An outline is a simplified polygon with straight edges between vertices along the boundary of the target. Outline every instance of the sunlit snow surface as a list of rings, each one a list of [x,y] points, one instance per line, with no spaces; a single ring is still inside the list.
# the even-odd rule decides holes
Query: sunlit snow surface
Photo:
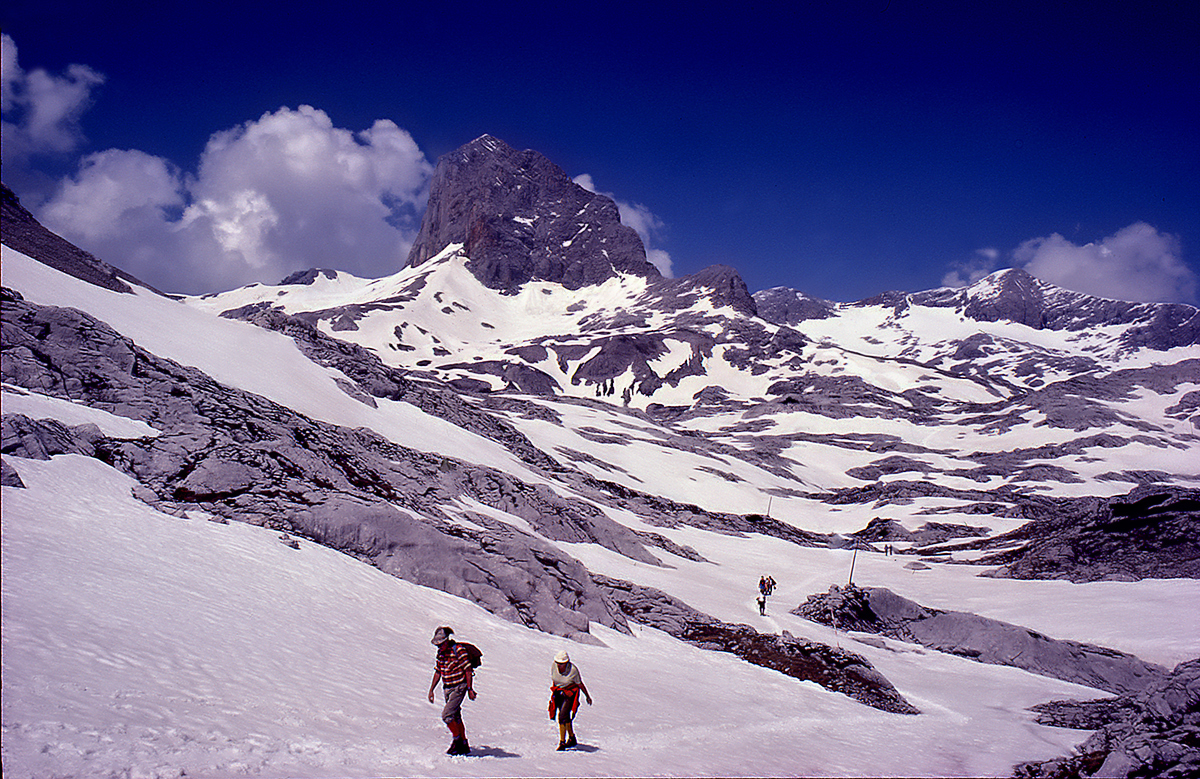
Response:
[[[651,527],[629,512],[603,507],[614,520],[694,548],[710,562],[691,562],[657,550],[666,567],[647,566],[590,544],[559,544],[593,571],[653,586],[721,619],[844,646],[866,656],[923,714],[888,715],[821,688],[635,626],[633,637],[591,626],[607,646],[570,645],[597,703],[578,718],[582,751],[554,753],[557,732],[545,713],[550,658],[566,642],[497,619],[472,604],[392,578],[345,555],[302,541],[298,550],[263,528],[165,516],[130,497],[134,482],[94,459],[61,455],[47,462],[8,458],[29,489],[3,488],[3,764],[8,776],[205,776],[878,775],[1007,776],[1014,763],[1064,754],[1087,734],[1036,725],[1026,707],[1053,698],[1096,698],[1100,692],[893,642],[882,650],[787,614],[789,608],[847,578],[852,552],[801,547],[761,536],[731,537],[690,528]],[[3,283],[39,304],[77,307],[101,319],[143,348],[330,423],[369,428],[404,445],[498,468],[529,482],[547,482],[499,445],[397,401],[370,408],[339,389],[336,372],[312,364],[287,337],[213,314],[260,300],[292,301],[300,312],[397,296],[422,273],[429,277],[411,312],[443,323],[425,337],[409,326],[414,352],[392,350],[396,318],[365,316],[358,331],[326,332],[363,343],[394,364],[411,365],[451,346],[453,360],[495,357],[554,322],[566,338],[585,315],[616,311],[645,288],[629,277],[573,294],[529,284],[521,295],[500,296],[477,285],[453,252],[390,279],[319,278],[311,287],[254,287],[187,304],[148,294],[120,295],[77,281],[3,247]],[[1070,441],[1080,433],[1039,425],[1038,411],[1007,432],[879,418],[836,419],[804,412],[751,415],[737,409],[666,426],[633,410],[598,404],[550,358],[538,365],[577,398],[532,398],[563,424],[510,413],[509,419],[540,448],[599,478],[715,511],[762,512],[808,530],[849,534],[876,518],[895,519],[910,530],[929,520],[987,524],[995,534],[1016,528],[1019,520],[920,512],[956,507],[950,498],[916,498],[909,504],[828,506],[794,492],[862,485],[845,472],[887,454],[798,439],[783,448],[784,475],[737,455],[755,443],[740,425],[763,421],[769,435],[888,435],[932,450],[921,456],[945,469],[961,467],[964,455]],[[1189,579],[1073,584],[979,578],[978,568],[937,564],[914,573],[899,559],[859,553],[854,582],[884,586],[928,606],[977,612],[1063,638],[1102,644],[1168,666],[1200,655],[1200,584]],[[917,343],[879,307],[807,323],[806,358],[829,375],[853,373],[894,389],[922,379],[922,369],[875,357],[908,348],[924,360],[938,346]],[[1080,484],[1053,484],[1053,494],[1119,494],[1131,485],[1092,477],[1125,468],[1177,471],[1198,447],[1168,448],[1160,439],[1187,429],[1164,412],[1197,384],[1180,384],[1172,395],[1140,394],[1113,406],[1164,428],[1134,445],[1086,452],[1098,461],[1060,463],[1087,478]],[[467,725],[478,757],[446,758],[447,733],[425,696],[432,673],[431,630],[446,622],[486,651],[478,701],[467,706]],[[6,385],[4,412],[98,426],[106,436],[129,438],[159,434],[144,423]],[[760,396],[767,381],[714,359],[707,380],[686,379],[655,401],[686,403],[706,383],[720,383],[736,398]],[[999,324],[966,323],[947,311],[915,311],[949,340],[983,329],[1001,339],[1013,331]],[[1027,331],[1026,342],[1043,349],[1104,348],[1111,335]],[[483,514],[531,531],[527,521],[464,498],[446,510],[463,525]],[[942,376],[944,391],[962,401],[993,401],[977,383]],[[767,572],[781,584],[764,619],[752,602],[754,583]],[[1114,363],[1129,368],[1179,356],[1134,352]],[[696,431],[729,448],[691,447],[681,432]],[[687,356],[673,347],[655,366],[667,371]]]
[[[393,578],[339,553],[305,542],[293,550],[272,530],[163,515],[130,498],[133,481],[93,459],[62,455],[48,462],[16,460],[27,489],[3,488],[3,704],[5,773],[10,776],[260,776],[949,775],[1007,775],[1014,763],[1064,753],[1084,734],[1036,725],[1026,707],[1049,698],[1093,698],[1098,692],[1006,668],[987,666],[889,641],[895,652],[875,649],[783,613],[806,593],[843,578],[847,554],[691,531],[674,534],[712,556],[718,565],[674,562],[678,568],[638,576],[725,618],[841,644],[867,656],[923,713],[918,716],[888,715],[841,696],[721,654],[692,648],[653,630],[635,628],[633,637],[594,627],[606,647],[576,645],[499,620],[467,602]],[[1096,639],[1094,621],[1110,644],[1145,649],[1143,657],[1169,663],[1200,653],[1197,635],[1181,636],[1178,615],[1189,613],[1200,592],[1193,581],[1078,586],[965,579],[961,571],[937,568],[915,575],[883,557],[859,558],[861,583],[885,584],[938,606],[964,600],[981,611]],[[425,696],[432,674],[431,630],[445,622],[486,651],[476,700],[464,714],[476,757],[446,758],[447,733]],[[545,718],[550,657],[568,647],[596,701],[576,721],[582,750],[557,754],[555,726]],[[771,570],[782,586],[766,619],[756,616],[744,586],[759,570]],[[617,573],[622,564],[576,546],[588,564]],[[1157,606],[1135,616],[1134,599]]]

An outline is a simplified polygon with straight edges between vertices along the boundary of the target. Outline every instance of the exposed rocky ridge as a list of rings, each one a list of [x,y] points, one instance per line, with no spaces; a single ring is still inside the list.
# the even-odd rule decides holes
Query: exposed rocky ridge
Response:
[[[153,289],[129,274],[100,260],[44,227],[20,202],[17,196],[5,185],[0,182],[0,240],[3,244],[34,258],[53,268],[92,284],[115,292],[126,293],[132,292],[129,283]]]
[[[338,274],[336,270],[328,269],[312,268],[304,271],[298,271],[286,277],[279,282],[279,286],[298,285],[310,285],[320,276],[331,279],[336,279]]]
[[[535,150],[517,151],[493,136],[485,135],[440,158],[433,175],[427,209],[406,264],[417,267],[453,243],[463,243],[471,272],[488,288],[511,291],[534,279],[559,283],[571,290],[601,282],[620,272],[656,278],[661,274],[648,262],[640,238],[633,229],[622,225],[615,202],[575,184],[563,170]]]
[[[595,587],[585,567],[540,539],[476,512],[464,513],[481,531],[459,524],[446,509],[464,495],[526,519],[550,539],[600,542],[642,561],[657,564],[637,536],[586,502],[563,499],[545,487],[528,485],[496,470],[400,447],[367,430],[349,430],[310,420],[260,397],[220,385],[201,372],[151,355],[94,319],[77,311],[6,300],[3,309],[3,378],[7,382],[145,421],[163,432],[157,437],[130,441],[100,437],[89,442],[93,455],[140,480],[167,509],[193,507],[218,516],[283,529],[366,559],[387,572],[479,602],[497,614],[557,634],[586,639],[589,620],[624,630],[624,618]],[[76,434],[54,422],[30,424],[15,415],[5,415],[6,454],[24,456],[79,449]]]
[[[869,542],[892,541],[903,541],[910,542],[917,548],[941,543],[954,538],[987,536],[991,531],[989,527],[931,522],[927,522],[914,531],[908,531],[896,520],[875,518],[868,523],[867,527],[852,534],[856,538]]]
[[[828,592],[813,595],[791,612],[811,621],[845,630],[879,634],[985,663],[1018,667],[1037,674],[1117,693],[1137,691],[1166,674],[1168,670],[1115,650],[1073,641],[1053,639],[1026,628],[964,612],[938,610],[923,606],[900,596],[885,588],[860,588],[850,585],[844,588],[833,585]]]
[[[1200,578],[1200,496],[1200,490],[1160,485],[1137,486],[1126,495],[1112,498],[1025,499],[1021,515],[1032,520],[1019,528],[985,540],[944,546],[942,552],[972,549],[997,550],[972,562],[979,565],[1000,567],[984,574],[1004,578],[1045,579],[1065,579],[1076,582],[1107,580],[1131,581],[1146,578]]]
[[[809,296],[801,292],[784,287],[776,287],[757,292],[753,295],[759,315],[768,322],[785,325],[793,325],[808,320],[829,318],[835,315],[837,304]]]
[[[596,581],[619,606],[628,618],[655,628],[702,648],[732,653],[751,663],[773,669],[798,679],[811,681],[878,709],[895,713],[920,714],[869,661],[849,651],[794,637],[786,631],[779,635],[759,633],[750,626],[723,622],[696,610],[659,590],[604,576],[595,576]]]
[[[967,318],[981,322],[1007,321],[1038,329],[1077,331],[1099,326],[1131,325],[1119,336],[1124,349],[1150,348],[1160,350],[1200,343],[1200,310],[1191,305],[1172,303],[1137,303],[1106,299],[1062,289],[1041,281],[1020,269],[1007,269],[995,273],[967,288],[943,288],[913,293],[887,292],[844,306],[886,306],[900,314],[911,306],[953,308]],[[788,288],[775,288],[754,294],[762,316],[773,323],[794,325],[809,319],[819,319],[835,315],[839,304],[819,300]]]
[[[1097,731],[1075,749],[1072,755],[1045,761],[1021,764],[1014,769],[1014,776],[1023,779],[1076,779],[1080,777],[1167,777],[1183,779],[1200,775],[1200,658],[1179,664],[1167,677],[1152,683],[1146,689],[1111,699],[1081,702],[1057,701],[1033,707],[1041,724]]]

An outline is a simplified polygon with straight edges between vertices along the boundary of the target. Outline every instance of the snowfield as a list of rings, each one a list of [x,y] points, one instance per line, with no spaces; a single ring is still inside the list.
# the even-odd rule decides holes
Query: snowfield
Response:
[[[646,290],[645,279],[623,276],[581,291],[532,282],[517,295],[499,295],[475,282],[454,245],[436,258],[387,279],[318,278],[311,286],[253,287],[181,302],[145,292],[125,296],[83,283],[4,246],[3,283],[34,303],[82,309],[153,353],[327,423],[371,430],[400,445],[498,471],[594,505],[616,522],[697,551],[702,563],[647,545],[659,567],[593,544],[547,541],[597,573],[652,587],[722,620],[846,648],[867,658],[922,714],[888,714],[822,688],[632,623],[630,635],[592,623],[596,645],[576,643],[502,620],[472,603],[389,575],[351,556],[261,527],[219,522],[197,509],[177,518],[134,498],[135,481],[97,459],[63,454],[46,461],[4,456],[26,487],[2,487],[3,772],[10,777],[755,776],[1009,776],[1015,764],[1063,755],[1088,734],[1039,725],[1027,707],[1054,699],[1091,699],[1107,693],[1006,667],[986,665],[889,639],[865,641],[788,613],[809,596],[846,583],[853,559],[855,585],[884,587],[929,607],[972,612],[1066,639],[1111,647],[1167,667],[1200,656],[1200,580],[1168,579],[1082,584],[985,578],[980,567],[929,561],[927,570],[907,569],[911,557],[792,544],[771,536],[725,534],[651,519],[521,460],[498,442],[402,402],[378,398],[371,407],[341,390],[339,373],[308,360],[288,337],[215,314],[265,300],[302,312],[410,297],[405,307],[367,311],[349,332],[320,321],[325,333],[366,345],[388,363],[447,380],[475,374],[443,365],[501,358],[515,345],[570,343],[586,318],[607,322]],[[1139,392],[1105,404],[1122,418],[1088,430],[1048,426],[1045,411],[1028,407],[994,424],[962,411],[937,422],[880,414],[839,417],[773,403],[765,388],[792,370],[776,354],[764,374],[735,368],[718,347],[707,372],[621,406],[621,387],[605,406],[552,348],[535,364],[572,396],[520,396],[492,410],[547,454],[589,476],[708,511],[763,515],[812,532],[848,534],[887,518],[912,531],[929,521],[985,526],[993,536],[1021,526],[1019,516],[969,513],[966,498],[927,496],[834,505],[803,493],[908,480],[979,491],[1005,485],[1053,496],[1126,494],[1134,484],[1104,474],[1160,469],[1182,485],[1200,483],[1194,466],[1200,443],[1181,409],[1200,383],[1180,381],[1170,393]],[[932,362],[955,348],[951,341],[919,343],[913,329],[940,330],[946,340],[990,333],[999,374],[1016,324],[966,322],[952,310],[918,310],[898,319],[884,307],[840,308],[837,318],[805,322],[807,376],[861,378],[898,393],[929,382],[951,399],[991,405],[1000,397],[974,380],[900,362],[897,353]],[[443,623],[485,651],[476,700],[464,710],[472,757],[446,757],[449,734],[426,698],[435,656],[428,637]],[[5,413],[96,427],[107,437],[132,439],[166,434],[145,423],[6,383],[0,397]],[[577,662],[596,704],[578,715],[579,750],[556,753],[557,731],[546,712],[551,657],[565,647]],[[462,493],[439,508],[463,528],[496,519],[537,536],[536,523]],[[1025,349],[1065,354],[1116,346],[1113,333],[1024,331]],[[651,402],[692,406],[694,393],[718,383],[738,402],[671,422],[644,412]],[[1017,460],[1006,475],[969,473],[988,456],[1068,444],[1102,430],[1114,440]],[[1025,465],[1061,465],[1076,481],[1020,480]],[[652,364],[663,373],[688,361],[691,348],[668,338],[670,348]],[[754,604],[755,584],[766,573],[780,583],[764,618]],[[892,454],[894,443],[910,444],[901,468],[862,472]],[[1131,352],[1110,365],[1146,368],[1155,358]],[[1200,356],[1193,346],[1157,354],[1176,361]],[[649,314],[645,328],[670,324]],[[482,409],[486,398],[460,396]]]
[[[769,539],[733,539],[692,529],[678,537],[713,557],[716,565],[674,560],[675,569],[639,569],[638,576],[722,617],[851,647],[869,658],[923,714],[892,715],[724,654],[697,649],[654,630],[635,627],[632,636],[592,626],[606,646],[577,645],[497,619],[473,604],[396,579],[337,552],[303,541],[293,550],[273,530],[160,514],[129,496],[135,482],[93,459],[64,454],[47,462],[16,460],[26,490],[3,487],[3,763],[8,776],[279,777],[654,775],[1005,776],[1018,761],[1049,758],[1082,740],[1082,733],[1036,725],[1026,707],[1051,698],[1097,698],[1100,692],[1003,667],[987,666],[888,640],[889,650],[876,649],[784,613],[803,595],[844,579],[847,552],[798,549]],[[1181,630],[1175,615],[1189,613],[1200,593],[1193,581],[1069,585],[977,579],[943,566],[914,574],[877,555],[858,555],[857,582],[882,585],[942,607],[970,605],[991,616],[1070,628],[1070,638],[1104,641],[1168,664],[1200,653],[1198,630]],[[425,696],[432,674],[431,631],[444,622],[485,650],[478,700],[464,710],[475,756],[447,758],[448,735]],[[545,717],[550,657],[569,648],[597,702],[578,715],[581,750],[557,754],[555,726]],[[782,584],[766,619],[757,616],[749,594],[759,570],[772,571]],[[597,570],[619,574],[627,559],[578,544],[573,550]]]

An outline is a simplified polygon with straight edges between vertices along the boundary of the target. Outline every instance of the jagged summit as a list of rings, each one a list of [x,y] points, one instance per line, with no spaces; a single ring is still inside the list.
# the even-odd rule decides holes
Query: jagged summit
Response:
[[[658,279],[661,273],[647,261],[644,246],[634,229],[621,224],[618,209],[612,199],[589,191],[573,182],[562,169],[535,150],[518,151],[491,135],[484,135],[440,158],[433,176],[427,209],[406,265],[419,266],[452,243],[463,243],[470,271],[488,288],[511,292],[532,280],[556,282],[572,290],[603,282],[620,272]]]

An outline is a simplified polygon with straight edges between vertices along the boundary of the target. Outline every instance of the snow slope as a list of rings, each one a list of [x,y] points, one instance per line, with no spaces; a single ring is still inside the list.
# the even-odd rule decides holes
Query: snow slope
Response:
[[[607,646],[576,645],[502,621],[461,600],[398,580],[348,557],[304,541],[294,550],[265,528],[163,516],[129,497],[134,482],[93,459],[64,455],[47,462],[15,461],[28,489],[3,488],[3,763],[8,776],[266,777],[720,775],[930,776],[1007,775],[1015,762],[1058,755],[1082,738],[1080,733],[1036,725],[1026,707],[1049,698],[1094,698],[1095,691],[1005,668],[982,665],[892,642],[890,652],[838,638],[870,658],[923,713],[918,716],[891,715],[727,655],[699,650],[652,630],[635,628],[633,636],[595,629]],[[802,591],[841,579],[846,559],[833,551],[808,557],[804,584],[778,568],[800,563],[772,544],[691,531],[690,538],[720,563],[671,570],[672,590],[724,615],[822,639],[824,629],[778,613],[759,619],[731,581],[770,565],[785,588],[771,605],[779,613]],[[448,737],[438,718],[439,707],[426,702],[433,652],[427,637],[443,622],[486,651],[477,700],[465,714],[476,757],[444,757]],[[597,702],[577,719],[581,750],[555,753],[556,730],[544,713],[550,657],[568,647]],[[1160,647],[1160,660],[1200,653],[1200,637],[1181,637],[1169,620],[1143,619],[1124,627],[1125,644]],[[1007,602],[1031,623],[1062,605],[1040,596],[1015,607],[1009,581],[996,590],[978,586],[980,601]],[[1127,615],[1131,588],[1104,586],[1071,588],[1108,615]],[[1163,605],[1182,613],[1199,594],[1194,583],[1146,583]],[[887,576],[865,567],[863,576],[894,583],[913,574],[897,569]]]
[[[808,595],[847,581],[852,551],[801,547],[768,537],[652,525],[627,511],[601,506],[614,520],[697,550],[708,562],[686,560],[655,548],[664,567],[648,565],[591,544],[557,544],[593,571],[655,587],[719,619],[847,647],[869,659],[923,714],[886,714],[816,686],[635,626],[630,636],[592,625],[603,646],[570,645],[597,703],[579,716],[580,751],[559,754],[545,705],[549,658],[567,642],[497,618],[465,601],[388,576],[351,557],[257,527],[167,516],[132,498],[133,481],[96,460],[67,454],[45,462],[6,457],[28,488],[3,487],[3,769],[9,776],[465,776],[648,775],[1006,776],[1015,763],[1063,754],[1085,734],[1037,725],[1027,707],[1050,699],[1099,697],[1100,692],[1007,668],[984,665],[888,640],[884,649],[787,614]],[[566,339],[585,317],[611,316],[642,290],[635,278],[572,293],[531,285],[519,295],[501,296],[479,287],[452,253],[390,280],[321,279],[311,287],[249,288],[189,305],[147,293],[121,296],[78,281],[3,247],[3,281],[33,302],[84,309],[148,350],[327,422],[373,429],[396,443],[493,467],[568,495],[570,487],[524,465],[501,445],[402,403],[380,399],[374,409],[341,391],[337,373],[309,362],[289,339],[213,312],[266,299],[295,301],[299,309],[377,302],[423,279],[405,335],[414,351],[393,350],[396,315],[369,311],[352,332],[400,366],[440,357],[460,361],[494,357],[553,322]],[[1021,524],[1011,517],[921,513],[962,503],[945,497],[917,497],[906,503],[827,505],[799,491],[858,486],[868,481],[846,473],[889,455],[891,440],[925,448],[912,455],[948,471],[972,466],[970,456],[1067,442],[1085,433],[1042,425],[1036,410],[1022,424],[992,428],[966,418],[941,425],[881,416],[833,417],[798,409],[728,408],[671,422],[591,399],[592,389],[574,387],[575,398],[516,398],[507,418],[536,445],[593,476],[712,511],[761,512],[811,531],[849,533],[877,518],[895,519],[911,530],[928,520],[985,523],[997,534]],[[1083,584],[980,578],[976,568],[931,563],[926,571],[907,570],[903,559],[859,552],[854,583],[884,587],[932,607],[976,612],[1061,638],[1107,645],[1167,666],[1200,655],[1199,583],[1191,579]],[[816,377],[860,376],[895,391],[926,380],[926,370],[887,357],[910,346],[932,360],[939,349],[912,341],[915,327],[968,330],[949,310],[915,314],[930,322],[889,323],[882,308],[866,308],[812,324],[805,355]],[[1121,447],[1099,446],[1044,461],[1087,476],[1076,483],[1031,486],[1061,495],[1123,494],[1129,484],[1094,478],[1120,468],[1175,470],[1198,450],[1181,422],[1166,413],[1198,385],[1184,381],[1170,393],[1135,395],[1113,403],[1142,434]],[[431,630],[446,622],[485,650],[479,700],[466,709],[475,758],[442,755],[449,738],[425,696],[432,670]],[[4,412],[96,426],[114,438],[156,435],[145,423],[5,385]],[[688,378],[655,400],[685,402],[713,376],[749,402],[789,368],[779,359],[761,377],[714,358],[709,379]],[[530,522],[464,497],[446,511],[465,524],[480,513],[532,531]],[[937,378],[956,402],[989,402],[995,398],[967,377]],[[767,572],[781,584],[764,619],[752,602],[754,583]],[[988,489],[1006,479],[935,474],[941,484]],[[1060,334],[1040,334],[1028,342],[1048,351],[1076,348]],[[655,366],[667,371],[688,357],[674,342]],[[568,373],[549,355],[539,365],[569,388]],[[778,460],[754,453],[769,438]],[[998,342],[1014,328],[988,324]],[[852,335],[870,320],[874,340]],[[901,472],[881,474],[875,481],[915,477]]]

